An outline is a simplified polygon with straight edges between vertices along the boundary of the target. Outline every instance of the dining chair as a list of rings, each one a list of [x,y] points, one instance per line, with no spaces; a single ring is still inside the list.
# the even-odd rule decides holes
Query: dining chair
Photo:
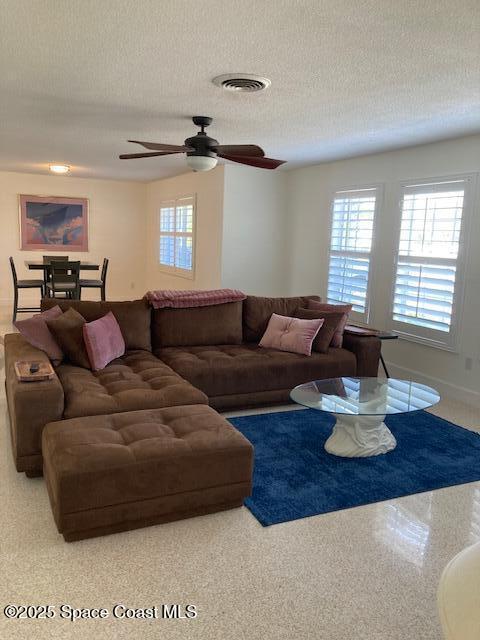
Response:
[[[13,258],[9,258],[13,281],[14,291],[13,318],[14,323],[18,313],[28,313],[40,311],[40,307],[18,307],[18,295],[20,289],[32,289],[39,288],[41,292],[40,297],[43,297],[44,289],[44,284],[43,280],[36,279],[22,280],[18,280],[16,269]]]
[[[51,280],[50,264],[55,261],[66,262],[70,259],[68,255],[61,255],[55,254],[57,255],[43,255],[43,263],[45,266],[43,273],[44,275],[44,280],[45,292],[46,288],[47,282]]]
[[[70,299],[79,299],[79,285],[80,261],[62,261],[54,260],[49,265],[50,279],[46,285],[46,289],[48,297],[58,298],[62,297]]]
[[[101,278],[96,280],[92,279],[81,279],[79,283],[80,289],[80,298],[82,288],[95,288],[100,289],[101,296],[101,300],[105,302],[106,296],[106,282],[109,260],[108,258],[104,258],[101,273]]]

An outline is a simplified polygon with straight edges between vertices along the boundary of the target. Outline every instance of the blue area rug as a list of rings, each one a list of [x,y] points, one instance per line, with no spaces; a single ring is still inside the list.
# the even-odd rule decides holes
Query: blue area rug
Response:
[[[255,449],[255,464],[253,494],[244,503],[264,526],[436,489],[480,480],[480,435],[443,420],[423,411],[408,414],[387,416],[385,421],[397,440],[397,448],[386,454],[368,458],[342,458],[326,453],[324,443],[331,433],[335,418],[318,411],[306,409],[302,410],[231,418],[230,422],[251,441]]]

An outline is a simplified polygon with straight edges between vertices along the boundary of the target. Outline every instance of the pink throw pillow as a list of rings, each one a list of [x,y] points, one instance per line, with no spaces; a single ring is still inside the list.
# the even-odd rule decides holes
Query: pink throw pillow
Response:
[[[318,302],[313,300],[308,300],[308,308],[324,312],[328,312],[345,313],[342,319],[339,323],[332,339],[330,346],[339,348],[342,347],[344,330],[348,320],[348,316],[352,309],[352,305],[347,304],[343,305]]]
[[[266,330],[259,344],[260,347],[265,347],[311,356],[312,344],[317,334],[324,323],[324,319],[306,320],[279,315],[274,313],[270,319]]]
[[[64,314],[58,305],[44,312],[23,320],[16,321],[14,325],[29,344],[45,352],[56,367],[63,360],[63,352],[47,326],[46,322],[57,318]]]
[[[125,354],[125,342],[118,323],[111,311],[101,318],[83,325],[83,336],[86,349],[92,370],[97,371],[103,369],[113,360]]]

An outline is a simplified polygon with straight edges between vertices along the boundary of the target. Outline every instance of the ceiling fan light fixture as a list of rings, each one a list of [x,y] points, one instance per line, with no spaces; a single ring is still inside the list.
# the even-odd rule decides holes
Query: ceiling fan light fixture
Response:
[[[51,164],[49,166],[50,171],[57,174],[65,174],[69,172],[71,168],[67,165],[63,165]]]
[[[286,162],[284,161],[266,157],[262,148],[254,144],[243,144],[225,145],[219,144],[217,140],[206,134],[205,130],[212,122],[212,118],[205,116],[193,116],[192,121],[201,129],[196,134],[186,139],[183,145],[176,145],[134,140],[128,140],[133,143],[138,144],[151,151],[147,153],[122,154],[118,157],[123,160],[134,159],[182,153],[187,155],[187,164],[193,171],[204,172],[211,170],[217,165],[218,158],[237,163],[270,170],[275,169]]]
[[[199,172],[203,172],[208,171],[214,168],[217,164],[217,157],[213,156],[191,155],[187,155],[186,161],[188,166],[194,171]]]

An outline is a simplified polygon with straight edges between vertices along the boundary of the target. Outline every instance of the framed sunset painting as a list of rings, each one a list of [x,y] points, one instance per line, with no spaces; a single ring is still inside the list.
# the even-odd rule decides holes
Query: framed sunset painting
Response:
[[[20,213],[21,250],[75,251],[82,252],[88,251],[88,200],[84,198],[77,198],[45,196],[19,195]]]

